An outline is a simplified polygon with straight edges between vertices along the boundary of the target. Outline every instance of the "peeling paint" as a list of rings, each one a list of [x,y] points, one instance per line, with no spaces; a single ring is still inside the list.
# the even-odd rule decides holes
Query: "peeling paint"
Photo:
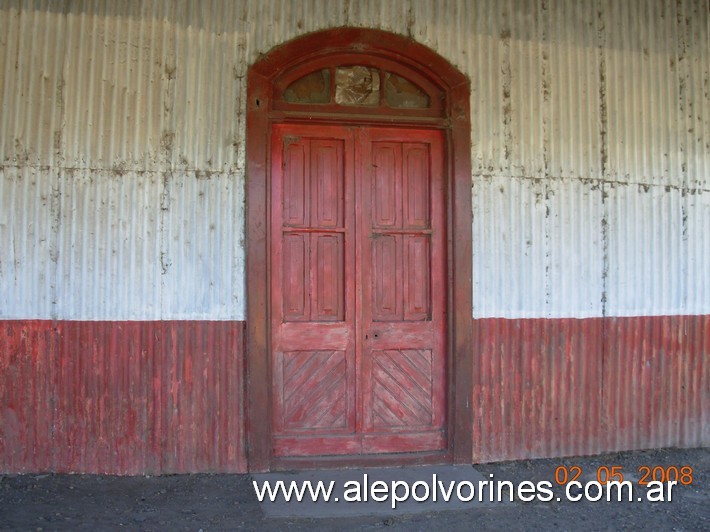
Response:
[[[642,4],[599,0],[593,2],[435,1],[392,3],[327,0],[296,2],[280,0],[183,4],[161,0],[143,6],[76,3],[62,9],[47,8],[52,4],[13,3],[0,9],[0,157],[6,218],[7,247],[17,249],[18,267],[4,261],[0,284],[21,315],[35,308],[45,316],[108,315],[111,303],[90,303],[92,287],[130,278],[136,288],[116,295],[121,316],[244,318],[243,289],[246,74],[249,63],[283,41],[321,28],[351,25],[384,28],[425,43],[454,64],[471,79],[474,234],[475,316],[604,315],[629,309],[608,306],[618,288],[610,277],[627,270],[666,291],[677,290],[668,280],[638,270],[640,261],[616,262],[613,246],[643,233],[643,218],[633,209],[648,209],[647,196],[670,210],[659,215],[677,221],[673,235],[649,235],[649,248],[684,249],[682,258],[669,256],[667,268],[689,269],[688,280],[700,291],[692,304],[671,306],[674,313],[708,310],[707,238],[699,229],[710,189],[710,53],[707,47],[709,17],[705,0],[652,1]],[[200,290],[205,286],[228,286],[223,299],[210,291],[211,302],[189,304],[166,292]],[[570,255],[595,265],[580,275],[584,285],[573,285],[576,273],[557,257]],[[219,257],[198,246],[215,232]],[[502,296],[495,293],[506,278],[518,283]],[[630,226],[612,219],[623,204]],[[559,285],[571,286],[567,303],[555,290]],[[62,291],[65,283],[82,292],[73,299]],[[573,217],[580,208],[593,234]],[[624,187],[638,195],[632,203]]]
[[[604,13],[600,10],[598,13],[598,25],[597,25],[599,69],[599,109],[600,131],[600,153],[601,175],[606,176],[607,172],[608,156],[607,134],[608,122],[607,112],[606,71],[605,44],[605,36]]]

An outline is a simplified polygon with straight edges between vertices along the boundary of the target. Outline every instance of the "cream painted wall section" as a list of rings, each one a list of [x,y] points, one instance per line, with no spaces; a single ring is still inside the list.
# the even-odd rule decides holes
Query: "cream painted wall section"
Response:
[[[337,1],[333,0],[82,2],[5,1],[0,6],[0,245],[0,317],[74,319],[245,319],[244,226],[245,91],[247,66],[279,43],[311,31],[338,26],[375,27],[412,37],[448,59],[471,78],[474,317],[540,317],[710,313],[710,18],[705,0],[656,1],[488,0]]]

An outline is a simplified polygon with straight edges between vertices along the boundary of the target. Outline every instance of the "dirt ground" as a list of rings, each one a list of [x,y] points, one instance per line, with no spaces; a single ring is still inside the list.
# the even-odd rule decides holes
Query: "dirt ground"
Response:
[[[575,465],[581,469],[580,481],[594,480],[600,467],[620,466],[626,480],[631,480],[637,486],[647,467],[692,466],[692,484],[675,486],[672,502],[606,502],[534,501],[478,506],[462,511],[448,511],[387,517],[362,517],[342,519],[266,519],[257,502],[249,475],[219,475],[205,474],[150,477],[117,477],[90,475],[0,475],[0,529],[5,530],[211,530],[422,530],[431,531],[433,527],[451,530],[610,530],[629,529],[672,530],[710,530],[710,449],[666,449],[614,454],[591,457],[518,461],[475,466],[482,475],[515,482],[548,480],[554,483],[556,468],[565,465],[567,473],[576,474]],[[554,486],[556,495],[565,491],[558,486]],[[565,469],[560,469],[557,474],[562,477]]]

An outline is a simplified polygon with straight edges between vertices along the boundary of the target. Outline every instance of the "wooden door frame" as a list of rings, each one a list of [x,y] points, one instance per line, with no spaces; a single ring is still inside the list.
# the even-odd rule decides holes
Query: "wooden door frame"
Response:
[[[444,92],[445,110],[443,118],[430,123],[444,129],[447,178],[447,223],[449,288],[447,381],[448,393],[448,451],[445,460],[463,464],[471,463],[473,440],[472,394],[473,389],[472,298],[472,231],[469,79],[445,60],[428,48],[402,36],[378,30],[355,28],[338,28],[305,35],[276,48],[250,67],[247,80],[246,165],[246,247],[247,305],[245,375],[246,452],[249,471],[266,471],[272,469],[271,442],[271,394],[269,308],[269,203],[271,124],[289,118],[273,110],[273,84],[281,73],[295,65],[336,53],[354,53],[377,57],[404,65],[420,73],[438,86]],[[357,463],[387,463],[391,465],[424,461],[433,458],[397,455],[389,457],[365,457]],[[391,117],[361,117],[363,122],[396,125],[409,119],[403,116],[398,120]],[[342,465],[342,459],[332,464]]]

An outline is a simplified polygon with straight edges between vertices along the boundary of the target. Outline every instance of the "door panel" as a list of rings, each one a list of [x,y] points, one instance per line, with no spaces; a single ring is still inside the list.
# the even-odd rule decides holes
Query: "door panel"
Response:
[[[403,238],[403,266],[404,320],[410,321],[427,320],[430,314],[430,300],[431,296],[430,289],[430,242],[428,236],[412,235]]]
[[[343,227],[343,188],[344,184],[343,165],[343,140],[312,139],[308,142],[311,150],[311,166],[309,174],[312,182],[316,189],[313,194],[312,227],[328,228]]]
[[[271,220],[271,336],[273,397],[272,420],[274,454],[284,456],[359,451],[359,442],[355,441],[355,312],[354,297],[355,270],[353,214],[346,215],[346,203],[353,203],[353,136],[347,129],[338,127],[300,128],[275,126],[272,147]],[[343,435],[350,442],[331,442],[333,435]]]
[[[390,128],[295,125],[274,125],[272,140],[271,225],[271,302],[273,409],[273,453],[277,456],[294,456],[426,451],[445,449],[446,303],[444,189],[441,132]]]
[[[284,234],[282,243],[283,263],[283,280],[282,284],[283,296],[283,321],[308,321],[310,316],[310,304],[309,289],[310,279],[308,235],[298,234]]]
[[[401,277],[401,258],[398,260],[400,246],[396,235],[379,235],[372,243],[372,305],[373,319],[380,321],[396,320],[401,313],[401,305],[402,299],[400,285],[393,280]]]
[[[403,162],[404,166],[403,179],[403,198],[404,210],[403,214],[405,227],[424,229],[430,227],[431,220],[430,215],[430,166],[429,145],[415,144],[403,144]]]
[[[316,311],[313,317],[315,321],[342,321],[344,317],[344,295],[343,272],[344,268],[343,255],[344,241],[342,234],[333,234],[331,235],[313,235],[316,258],[315,263],[312,267],[317,280],[315,284],[315,292]]]
[[[363,452],[407,452],[445,448],[445,325],[446,297],[444,209],[442,147],[440,133],[432,131],[372,128],[361,131],[362,173],[360,198],[362,209],[359,244],[361,251],[360,275],[364,302],[360,310],[362,332],[363,430],[367,437],[363,441]],[[385,190],[394,191],[394,197]]]
[[[283,428],[293,430],[336,428],[347,428],[347,388],[345,351],[290,351],[280,354],[280,372],[284,397]]]
[[[432,422],[432,350],[379,350],[372,352],[373,368],[372,372],[373,394],[372,424],[374,429],[397,428],[429,427]]]
[[[372,150],[371,156],[372,194],[373,208],[371,209],[372,227],[398,227],[402,224],[400,220],[402,197],[401,159],[399,145],[395,143],[378,143]]]

